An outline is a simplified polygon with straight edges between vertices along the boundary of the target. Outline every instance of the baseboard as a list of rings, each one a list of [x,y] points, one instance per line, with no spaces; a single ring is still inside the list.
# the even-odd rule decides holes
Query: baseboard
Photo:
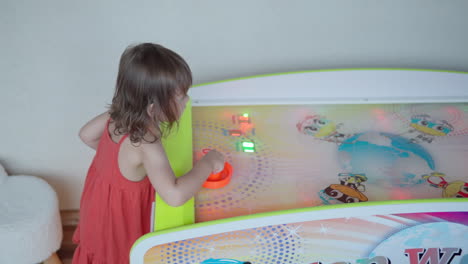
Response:
[[[78,224],[79,220],[79,210],[61,210],[60,213],[63,227],[64,226],[75,226]]]

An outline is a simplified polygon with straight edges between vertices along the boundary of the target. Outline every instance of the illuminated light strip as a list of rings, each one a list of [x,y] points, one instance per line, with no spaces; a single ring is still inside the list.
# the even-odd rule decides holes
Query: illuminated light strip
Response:
[[[238,130],[230,130],[229,133],[231,136],[235,136],[237,137],[242,135],[242,131]]]
[[[243,142],[242,145],[243,147],[252,148],[255,146],[254,143],[250,142]]]
[[[246,152],[251,153],[255,152],[255,144],[253,142],[249,142],[245,141],[241,143],[242,148],[243,152]]]

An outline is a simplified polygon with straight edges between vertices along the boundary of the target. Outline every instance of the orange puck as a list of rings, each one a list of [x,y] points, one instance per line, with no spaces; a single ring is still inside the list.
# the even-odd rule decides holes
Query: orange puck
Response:
[[[232,166],[227,162],[225,162],[223,170],[218,173],[212,174],[214,173],[210,174],[210,175],[203,185],[203,187],[211,189],[216,189],[221,188],[225,186],[229,183],[232,176]]]

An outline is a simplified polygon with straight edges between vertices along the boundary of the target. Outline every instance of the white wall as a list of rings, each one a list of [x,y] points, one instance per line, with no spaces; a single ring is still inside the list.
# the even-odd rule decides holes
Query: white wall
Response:
[[[63,210],[77,208],[87,168],[94,153],[79,142],[77,135],[79,129],[89,118],[105,110],[105,105],[111,101],[119,56],[128,44],[145,41],[161,43],[181,54],[191,65],[197,83],[258,74],[302,70],[363,67],[423,68],[468,71],[468,15],[468,0],[441,1],[437,0],[367,0],[324,0],[320,1],[306,0],[246,0],[228,1],[216,0],[194,1],[161,0],[133,1],[79,1],[45,0],[41,1],[1,0],[0,5],[0,160],[11,174],[30,174],[44,177],[58,192]]]

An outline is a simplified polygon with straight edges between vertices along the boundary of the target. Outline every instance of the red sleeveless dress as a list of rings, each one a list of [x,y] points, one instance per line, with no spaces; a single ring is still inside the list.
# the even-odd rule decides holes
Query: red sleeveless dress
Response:
[[[75,251],[72,264],[128,264],[130,250],[134,242],[143,235],[150,232],[152,207],[155,196],[154,190],[148,178],[138,182],[134,182],[127,179],[121,174],[118,164],[118,155],[121,144],[127,136],[123,136],[119,143],[115,143],[110,137],[107,126],[101,138],[94,158],[87,175],[80,205],[80,221],[73,237],[73,241],[79,245]]]

